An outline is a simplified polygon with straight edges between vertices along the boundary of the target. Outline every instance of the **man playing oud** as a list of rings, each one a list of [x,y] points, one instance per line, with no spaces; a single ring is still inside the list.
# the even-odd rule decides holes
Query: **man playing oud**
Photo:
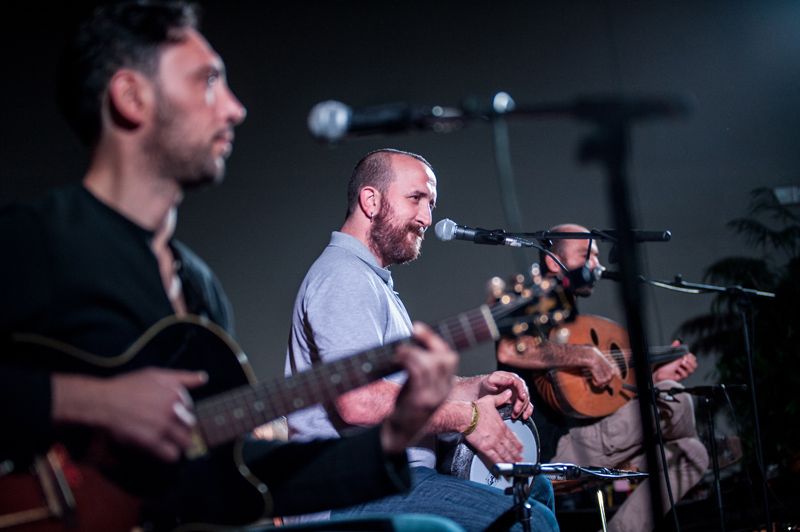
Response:
[[[534,420],[540,433],[543,462],[566,462],[586,466],[646,469],[638,402],[635,398],[611,414],[599,419],[571,419],[550,403],[531,385],[531,396],[536,406]],[[503,368],[522,368],[528,382],[547,371],[556,368],[587,371],[592,385],[597,389],[603,389],[620,376],[620,368],[594,345],[564,344],[528,336],[513,340],[501,340],[498,345],[498,360]],[[688,394],[679,394],[672,398],[659,400],[659,419],[664,441],[671,487],[677,500],[699,481],[708,466],[708,453],[697,437],[692,401]],[[552,276],[586,267],[592,270],[600,267],[597,244],[587,239],[566,239],[555,241],[551,251],[562,264],[558,264],[553,257],[543,254],[541,262],[544,270]],[[653,529],[646,480],[633,493],[618,510],[609,523],[609,530],[634,532]],[[653,380],[658,389],[668,389],[682,386],[678,383],[696,370],[697,363],[693,354],[689,353],[654,369]],[[571,223],[552,227],[552,232],[589,232],[586,228]],[[587,297],[593,293],[591,285],[576,289],[576,296]],[[665,490],[661,490],[665,496],[664,507],[669,508]]]

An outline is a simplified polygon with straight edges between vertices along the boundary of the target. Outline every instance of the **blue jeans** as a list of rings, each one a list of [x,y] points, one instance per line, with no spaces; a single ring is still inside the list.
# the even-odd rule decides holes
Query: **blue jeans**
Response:
[[[278,528],[269,525],[242,529],[242,532],[279,532],[283,531],[302,532],[374,532],[379,531],[390,532],[465,532],[462,528],[455,523],[443,517],[422,514],[404,513],[395,515],[368,516],[333,518],[328,520],[296,525],[285,526]]]
[[[411,488],[407,493],[388,497],[348,508],[332,511],[332,517],[337,518],[355,516],[409,512],[438,515],[451,519],[468,531],[478,531],[485,530],[501,515],[513,506],[512,496],[504,494],[500,489],[438,473],[431,469],[423,467],[411,468]],[[532,507],[532,529],[536,531],[558,531],[559,527],[554,515],[554,497],[551,483],[545,477],[536,477],[529,500]],[[521,530],[521,526],[517,524],[512,530]]]

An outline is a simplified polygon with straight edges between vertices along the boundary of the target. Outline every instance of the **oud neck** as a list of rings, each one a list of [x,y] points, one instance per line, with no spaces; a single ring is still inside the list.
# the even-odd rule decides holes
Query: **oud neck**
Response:
[[[681,345],[650,348],[648,355],[648,360],[651,366],[663,364],[679,358],[689,353],[689,349],[686,345],[682,344]],[[633,358],[630,359],[633,366]]]
[[[199,426],[209,447],[228,442],[276,418],[319,403],[331,403],[342,394],[403,369],[394,360],[395,347],[412,341],[407,338],[389,344],[371,349],[349,357],[322,364],[287,378],[276,378],[259,383],[254,386],[245,386],[199,402],[196,409]],[[499,337],[491,309],[485,305],[452,317],[437,323],[433,328],[454,350],[462,350]]]

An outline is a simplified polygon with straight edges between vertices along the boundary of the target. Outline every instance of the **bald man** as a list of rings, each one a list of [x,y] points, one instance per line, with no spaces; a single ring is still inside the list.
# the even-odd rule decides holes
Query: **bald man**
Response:
[[[390,267],[417,259],[426,229],[430,226],[437,199],[437,180],[430,163],[418,154],[391,149],[380,149],[366,155],[355,166],[348,185],[347,214],[344,223],[306,275],[295,302],[287,354],[286,373],[291,376],[322,362],[335,360],[371,348],[409,336],[410,318],[394,286]],[[459,432],[487,464],[522,460],[522,444],[503,422],[497,408],[509,403],[513,417],[526,419],[533,413],[525,383],[514,373],[499,371],[486,375],[456,378],[451,393],[426,426],[426,437],[408,451],[413,483],[409,493],[331,512],[335,516],[357,516],[377,513],[420,512],[448,517],[468,530],[484,530],[512,506],[512,498],[496,488],[436,472],[435,434]],[[402,375],[395,375],[340,396],[332,405],[311,408],[288,416],[291,439],[335,438],[382,422],[394,409],[401,392]],[[534,482],[531,499],[533,528],[540,531],[559,529],[552,510],[552,487],[543,476]]]
[[[565,462],[588,466],[646,469],[638,402],[634,399],[612,414],[601,419],[581,420],[567,418],[548,405],[538,393],[535,386],[531,386],[532,401],[536,405],[534,419],[541,436],[542,462]],[[589,371],[594,385],[603,388],[620,372],[595,346],[587,345],[557,344],[538,338],[525,337],[515,340],[503,340],[498,345],[498,361],[503,365],[521,368],[528,379],[545,370],[556,368],[582,368]],[[708,453],[697,437],[691,397],[680,393],[673,402],[659,401],[660,423],[664,439],[671,487],[677,501],[699,481],[708,465]],[[649,493],[646,480],[631,494],[609,522],[609,529],[618,532],[653,530],[654,525],[649,506]],[[567,270],[575,270],[587,265],[591,270],[600,267],[598,244],[587,239],[556,240],[551,251]],[[652,380],[659,389],[682,387],[678,382],[689,376],[698,366],[694,355],[690,353],[655,369]],[[562,274],[563,270],[553,257],[542,254],[542,266],[549,276]],[[564,224],[551,228],[552,232],[587,232],[587,228],[574,224]],[[574,292],[579,298],[592,296],[593,286],[584,286]],[[664,507],[669,508],[665,490],[661,489],[665,497]]]

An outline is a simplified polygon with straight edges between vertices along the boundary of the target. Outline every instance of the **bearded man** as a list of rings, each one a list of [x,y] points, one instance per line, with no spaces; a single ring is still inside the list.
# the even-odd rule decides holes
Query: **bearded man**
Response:
[[[638,399],[633,399],[612,414],[599,419],[574,419],[549,406],[534,387],[532,393],[537,406],[535,421],[541,437],[541,460],[545,462],[565,462],[588,466],[646,469]],[[498,344],[498,360],[504,368],[518,368],[528,381],[543,372],[556,368],[585,369],[590,374],[593,386],[602,389],[621,371],[594,345],[561,344],[537,337],[523,336],[513,341],[504,338]],[[699,482],[708,466],[708,453],[697,435],[692,400],[687,394],[679,394],[667,401],[661,395],[658,403],[659,417],[671,487],[677,501]],[[541,260],[546,275],[553,277],[585,267],[592,271],[602,267],[596,242],[585,239],[556,240],[549,255],[542,255]],[[649,480],[643,482],[619,508],[608,523],[608,529],[614,532],[635,532],[652,530],[655,526],[649,507]],[[691,352],[653,369],[652,377],[655,386],[663,391],[683,387],[678,383],[695,371],[698,362]],[[561,224],[550,229],[555,232],[588,233],[588,228],[574,224]],[[575,295],[586,298],[593,294],[593,286],[587,285],[576,290]],[[670,508],[663,479],[662,490],[664,508]],[[661,472],[651,478],[661,478]]]
[[[183,2],[115,2],[97,9],[81,26],[65,51],[59,84],[59,100],[66,117],[90,150],[90,162],[81,183],[54,190],[36,201],[0,207],[0,246],[8,258],[0,267],[5,289],[0,309],[0,458],[3,465],[2,511],[6,523],[36,526],[33,520],[53,517],[25,510],[36,501],[34,494],[13,501],[15,477],[25,487],[29,463],[55,443],[65,446],[77,462],[88,467],[67,475],[75,495],[75,511],[63,511],[77,530],[119,530],[141,524],[158,531],[205,521],[240,525],[262,518],[271,505],[281,515],[345,506],[405,489],[409,477],[405,449],[448,392],[457,355],[427,329],[416,329],[420,348],[401,349],[398,358],[410,375],[396,412],[385,424],[355,438],[298,444],[244,439],[240,444],[189,463],[181,458],[197,441],[199,424],[189,390],[231,381],[226,364],[207,364],[205,372],[174,368],[190,338],[177,349],[155,349],[141,357],[141,339],[159,323],[192,313],[233,334],[232,311],[221,285],[207,264],[173,236],[178,207],[187,189],[222,181],[234,138],[234,128],[245,119],[246,111],[227,84],[223,61],[198,29],[198,9]],[[30,351],[20,338],[37,339],[42,346],[65,346],[52,356]],[[224,360],[225,352],[208,355],[208,361]],[[113,473],[101,483],[97,471]],[[125,363],[120,353],[137,355]],[[122,488],[135,490],[135,502]],[[98,369],[79,371],[92,363]]]
[[[286,373],[291,376],[321,362],[338,359],[409,336],[412,323],[394,287],[389,266],[416,260],[436,202],[436,177],[430,164],[420,155],[391,149],[382,149],[367,154],[354,169],[348,185],[348,207],[345,222],[307,273],[296,299],[287,354]],[[419,512],[447,516],[470,530],[483,530],[513,505],[511,498],[495,488],[435,472],[434,434],[460,432],[486,463],[520,461],[522,446],[496,411],[501,405],[512,404],[512,417],[527,419],[532,413],[527,387],[517,375],[501,371],[486,375],[457,379],[447,401],[439,408],[426,426],[428,435],[417,447],[409,449],[409,461],[412,467],[412,488],[406,495],[394,496],[355,507],[333,511],[333,515],[360,515],[374,513]],[[395,375],[339,397],[332,407],[314,407],[289,416],[290,438],[303,440],[318,437],[338,437],[380,422],[392,413],[404,377]],[[532,505],[535,530],[557,529],[550,482],[543,478],[534,483]]]

